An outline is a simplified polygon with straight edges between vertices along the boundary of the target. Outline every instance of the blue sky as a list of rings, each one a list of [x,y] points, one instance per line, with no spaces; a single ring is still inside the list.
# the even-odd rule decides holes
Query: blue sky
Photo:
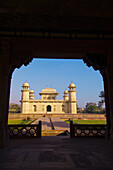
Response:
[[[40,96],[37,94],[44,88],[48,85],[49,88],[52,84],[52,87],[56,89],[59,94],[60,95],[56,98],[59,99],[63,99],[63,93],[65,89],[67,89],[72,80],[75,85],[76,85],[77,95],[78,106],[81,107],[85,107],[86,103],[89,102],[93,102],[97,103],[100,99],[99,97],[100,91],[104,90],[103,81],[102,77],[99,71],[94,71],[93,67],[88,67],[84,64],[83,60],[67,60],[61,59],[63,60],[55,59],[33,59],[33,60],[27,67],[23,66],[19,69],[15,69],[12,76],[11,86],[10,103],[20,103],[19,101],[21,98],[21,91],[22,87],[21,87],[25,81],[27,81],[32,89],[35,91],[35,98],[40,100]]]

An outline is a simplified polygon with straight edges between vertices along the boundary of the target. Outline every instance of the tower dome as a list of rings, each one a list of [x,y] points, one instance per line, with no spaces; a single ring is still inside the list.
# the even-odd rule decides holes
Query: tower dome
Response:
[[[25,82],[22,87],[23,87],[23,90],[29,90],[29,86],[30,87],[28,83],[26,82]]]
[[[33,93],[34,93],[34,91],[32,89],[28,92]]]
[[[68,94],[68,90],[66,90],[65,89],[64,94]]]
[[[76,88],[75,84],[72,82],[71,83],[68,88]]]
[[[25,82],[22,87],[29,87],[29,84],[26,82]]]
[[[34,92],[31,88],[31,90],[29,90],[29,97],[30,99],[34,99],[35,95],[34,97]]]
[[[68,92],[68,90],[66,90],[65,89],[64,94],[63,98],[64,96],[64,101],[68,101],[69,97]]]

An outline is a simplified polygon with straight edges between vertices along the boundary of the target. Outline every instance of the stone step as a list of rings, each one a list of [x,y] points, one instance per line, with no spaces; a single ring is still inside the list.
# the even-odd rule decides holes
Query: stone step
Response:
[[[68,131],[60,130],[42,130],[42,134],[40,135],[45,136],[69,136],[69,132]]]

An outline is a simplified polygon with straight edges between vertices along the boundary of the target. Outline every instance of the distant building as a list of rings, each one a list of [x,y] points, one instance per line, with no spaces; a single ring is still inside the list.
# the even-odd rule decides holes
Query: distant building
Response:
[[[81,107],[81,111],[85,111],[86,108],[84,106],[82,109]]]
[[[46,87],[45,89],[42,89],[42,92],[38,94],[41,95],[41,99],[40,100],[36,99],[34,99],[34,92],[33,90],[29,90],[30,85],[26,82],[25,82],[22,87],[24,88],[21,90],[22,94],[21,99],[21,113],[28,114],[36,113],[43,114],[47,113],[56,114],[54,113],[59,114],[77,114],[77,106],[75,85],[72,83],[68,86],[69,90],[70,91],[66,90],[64,92],[63,100],[57,100],[56,97],[60,94],[56,92],[56,89]]]

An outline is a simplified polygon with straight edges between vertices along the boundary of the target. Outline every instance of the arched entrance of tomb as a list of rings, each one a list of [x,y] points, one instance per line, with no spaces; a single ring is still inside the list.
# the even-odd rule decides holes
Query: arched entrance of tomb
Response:
[[[51,112],[51,106],[49,104],[47,107],[47,112]]]

